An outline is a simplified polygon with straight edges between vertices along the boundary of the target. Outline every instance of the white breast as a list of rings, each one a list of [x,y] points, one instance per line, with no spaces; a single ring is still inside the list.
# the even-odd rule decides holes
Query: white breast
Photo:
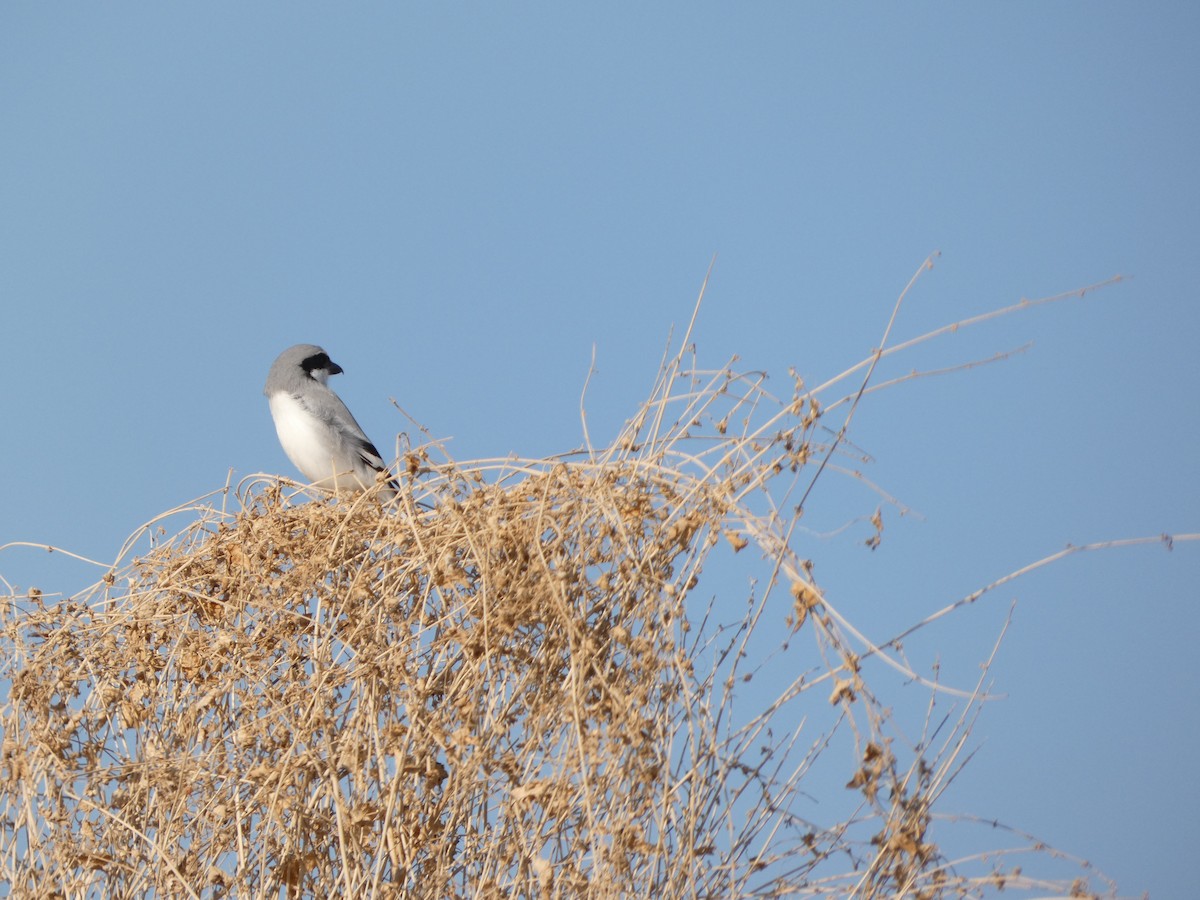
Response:
[[[314,417],[289,393],[276,393],[269,398],[269,405],[281,445],[290,460],[307,479],[321,487],[337,490],[360,490],[374,483],[374,478],[366,478],[357,471],[366,468],[351,453],[345,442],[327,425]]]

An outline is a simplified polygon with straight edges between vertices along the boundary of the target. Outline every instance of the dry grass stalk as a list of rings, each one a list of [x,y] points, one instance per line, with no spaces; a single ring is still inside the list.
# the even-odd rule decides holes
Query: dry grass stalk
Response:
[[[698,372],[681,353],[666,359],[652,396],[611,447],[551,461],[434,462],[429,444],[405,459],[414,493],[435,504],[383,513],[370,495],[293,505],[278,479],[248,483],[236,511],[207,507],[176,537],[113,571],[87,593],[50,603],[33,591],[3,604],[3,676],[12,681],[0,713],[0,874],[12,897],[526,897],[975,896],[993,889],[1045,888],[1002,855],[949,862],[931,837],[935,802],[960,764],[983,682],[941,734],[932,710],[921,742],[907,747],[863,675],[862,659],[873,655],[907,671],[887,646],[868,643],[827,603],[791,544],[799,490],[811,484],[839,440],[817,430],[827,411],[797,377],[791,397],[776,401],[758,376]],[[734,687],[757,668],[755,642],[784,625],[814,638],[823,664],[777,682],[774,701],[756,712],[736,708]],[[731,624],[728,600],[704,602],[695,590],[706,562],[719,545],[738,551],[749,543],[765,562],[757,592]],[[833,767],[859,800],[845,818],[820,824],[800,818],[807,779],[831,748],[850,749]],[[828,725],[801,726],[830,709]]]

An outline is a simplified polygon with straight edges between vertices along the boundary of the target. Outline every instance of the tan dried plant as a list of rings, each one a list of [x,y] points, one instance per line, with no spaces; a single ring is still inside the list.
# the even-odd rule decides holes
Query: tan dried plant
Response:
[[[371,492],[346,499],[311,495],[262,476],[183,510],[188,526],[135,558],[127,550],[96,586],[68,599],[14,593],[3,602],[0,876],[12,897],[368,897],[473,898],[860,896],[966,897],[1000,889],[1047,888],[1004,854],[947,860],[932,837],[935,803],[959,765],[983,687],[967,690],[956,720],[942,727],[930,712],[921,741],[906,742],[863,673],[863,659],[878,658],[938,693],[946,689],[908,670],[893,642],[874,645],[827,603],[792,538],[812,485],[834,457],[876,362],[907,345],[887,346],[827,384],[811,390],[795,377],[788,397],[770,396],[761,376],[696,369],[688,331],[680,351],[666,356],[651,396],[610,446],[546,460],[450,461],[434,441],[405,452],[400,467],[410,491],[386,511]],[[751,547],[757,585],[739,598],[703,594],[697,585],[710,558]],[[823,758],[852,805],[833,821],[817,822],[806,794],[825,791],[812,773]],[[739,708],[735,687],[774,661],[769,703]],[[790,644],[800,634],[816,643],[799,662]],[[835,394],[848,378],[857,385],[845,398]],[[1085,894],[1083,881],[1053,887]]]

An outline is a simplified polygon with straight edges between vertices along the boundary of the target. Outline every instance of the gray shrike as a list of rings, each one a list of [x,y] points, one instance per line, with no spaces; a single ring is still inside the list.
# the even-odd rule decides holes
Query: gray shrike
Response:
[[[378,473],[387,473],[383,459],[338,395],[326,385],[329,377],[344,372],[320,346],[300,343],[282,352],[271,366],[264,388],[279,440],[287,456],[300,472],[317,486],[334,492],[364,490],[376,484]],[[390,476],[379,493],[384,501],[394,498],[400,487]]]

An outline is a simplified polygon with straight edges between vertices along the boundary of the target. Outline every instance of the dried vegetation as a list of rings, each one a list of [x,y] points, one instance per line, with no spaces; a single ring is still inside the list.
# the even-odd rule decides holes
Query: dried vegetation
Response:
[[[1005,887],[1086,893],[1083,883],[1043,885],[1005,855],[949,860],[933,841],[934,803],[961,761],[977,692],[938,738],[905,743],[862,673],[864,657],[898,659],[862,638],[824,599],[791,539],[810,486],[825,467],[880,352],[845,374],[859,386],[841,400],[794,380],[791,396],[774,399],[759,376],[698,372],[683,352],[667,358],[651,397],[610,447],[545,461],[435,462],[435,444],[415,448],[401,461],[412,493],[387,512],[369,495],[298,503],[283,482],[259,479],[189,511],[186,529],[113,569],[91,590],[52,602],[33,591],[4,600],[0,775],[0,879],[13,897],[525,897],[974,896]],[[705,563],[750,546],[738,562],[757,557],[757,582],[738,599],[699,589]],[[777,664],[757,709],[739,708],[735,688],[760,669],[762,648]],[[847,811],[823,822],[812,798],[832,791],[853,799]],[[822,759],[837,783],[812,775]]]

